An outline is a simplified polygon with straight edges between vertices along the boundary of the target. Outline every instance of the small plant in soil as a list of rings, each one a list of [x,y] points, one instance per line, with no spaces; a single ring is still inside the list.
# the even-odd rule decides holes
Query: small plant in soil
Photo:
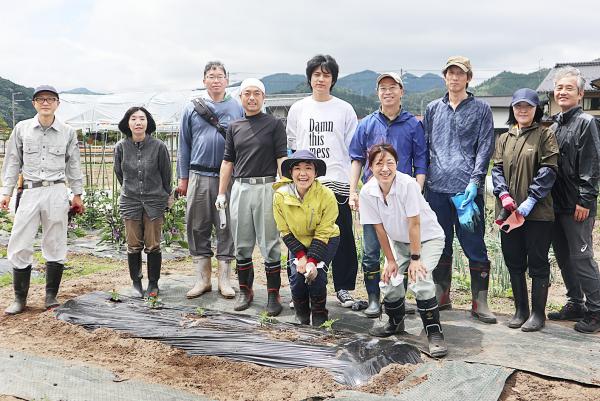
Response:
[[[268,315],[267,311],[261,311],[259,315],[259,323],[261,327],[263,327],[267,326],[276,322],[275,318]]]
[[[158,309],[162,307],[163,305],[160,298],[158,298],[158,294],[155,292],[151,292],[146,299],[145,302],[151,309]]]
[[[110,301],[113,302],[121,302],[119,293],[118,292],[116,289],[112,289],[110,293]]]
[[[197,307],[195,311],[197,316],[200,317],[206,317],[205,313],[206,313],[205,309],[201,307]]]
[[[320,325],[320,329],[321,328],[325,329],[328,333],[333,334],[334,329],[333,328],[333,324],[340,319],[329,319]]]

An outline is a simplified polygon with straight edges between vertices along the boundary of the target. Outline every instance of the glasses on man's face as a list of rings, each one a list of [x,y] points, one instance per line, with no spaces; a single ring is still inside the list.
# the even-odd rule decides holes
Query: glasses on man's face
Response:
[[[391,85],[393,86],[385,87],[378,87],[378,91],[381,93],[392,92],[394,92],[400,89],[400,86],[398,85]]]
[[[226,76],[224,75],[207,75],[205,78],[205,79],[213,81],[218,80],[222,80],[226,79]]]
[[[42,97],[38,97],[33,100],[38,104],[45,104],[43,103],[54,104],[58,99],[55,97],[48,97],[40,98]]]

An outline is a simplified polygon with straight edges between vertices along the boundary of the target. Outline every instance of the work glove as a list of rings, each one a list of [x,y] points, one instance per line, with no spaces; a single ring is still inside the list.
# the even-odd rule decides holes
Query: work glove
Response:
[[[500,201],[501,199],[502,207],[510,212],[514,211],[517,207],[516,203],[513,198],[512,198],[508,192],[502,192],[499,196]]]
[[[474,200],[477,195],[477,190],[478,188],[476,183],[469,183],[465,190],[464,194],[465,198],[461,206],[466,207],[468,203],[474,201]]]
[[[227,203],[226,195],[224,194],[219,194],[216,199],[215,204],[216,209],[220,211],[226,209]]]
[[[306,284],[310,284],[314,281],[317,276],[317,266],[312,262],[308,262],[305,267],[306,271],[304,274]]]
[[[452,201],[456,209],[460,225],[465,229],[473,233],[476,225],[480,222],[480,211],[478,207],[473,200],[465,203],[466,194],[460,193],[451,198]]]
[[[528,216],[537,202],[537,200],[531,197],[529,197],[518,206],[517,211],[520,214],[525,217]]]

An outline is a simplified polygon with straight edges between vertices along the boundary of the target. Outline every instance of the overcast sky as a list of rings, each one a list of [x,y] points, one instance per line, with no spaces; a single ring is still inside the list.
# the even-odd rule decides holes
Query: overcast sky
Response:
[[[341,76],[367,69],[378,71],[406,71],[418,75],[428,72],[438,73],[449,55],[459,54],[471,57],[476,82],[488,78],[504,70],[527,73],[562,62],[588,61],[600,57],[597,19],[600,14],[600,0],[566,1],[537,1],[515,0],[493,1],[454,1],[274,0],[197,1],[179,0],[2,0],[0,77],[31,87],[44,83],[54,84],[60,91],[82,86],[97,91],[120,92],[195,88],[201,86],[203,65],[209,60],[218,59],[225,63],[235,81],[249,76],[260,77],[277,72],[303,73],[306,61],[316,53],[329,53],[338,60]]]

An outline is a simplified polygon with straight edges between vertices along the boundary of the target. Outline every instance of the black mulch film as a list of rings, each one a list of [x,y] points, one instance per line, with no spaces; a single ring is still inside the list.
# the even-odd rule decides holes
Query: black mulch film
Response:
[[[120,295],[121,302],[111,302],[107,293],[93,292],[68,301],[56,310],[57,317],[62,320],[91,330],[99,328],[110,328],[138,338],[156,340],[185,351],[190,355],[210,355],[277,368],[294,368],[313,367],[326,369],[332,373],[334,380],[342,384],[353,386],[365,383],[384,367],[391,363],[406,364],[421,364],[420,352],[415,346],[400,342],[384,341],[360,335],[336,332],[335,336],[320,329],[280,322],[268,323],[257,317],[206,310],[201,317],[193,307],[171,305],[151,309],[143,300]]]

